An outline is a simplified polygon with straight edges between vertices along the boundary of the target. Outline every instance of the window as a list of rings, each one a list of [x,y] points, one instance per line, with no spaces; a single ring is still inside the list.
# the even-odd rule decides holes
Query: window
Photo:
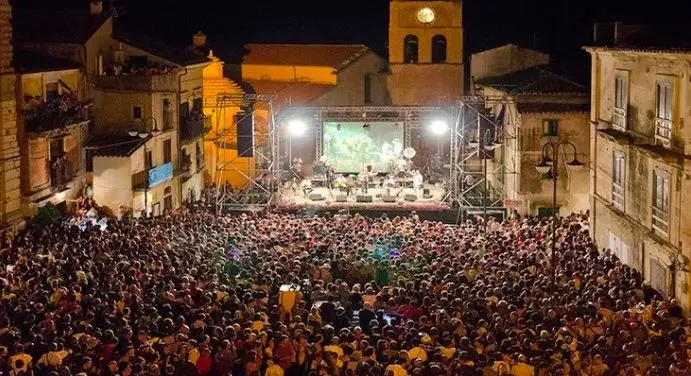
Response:
[[[418,37],[414,35],[407,35],[404,39],[404,63],[418,63]]]
[[[50,159],[53,160],[60,157],[64,154],[64,139],[62,138],[52,138],[54,139],[50,139]]]
[[[192,109],[201,113],[203,110],[203,98],[195,98],[192,103]]]
[[[153,166],[153,161],[152,150],[147,150],[145,154],[145,169],[147,170],[152,168]]]
[[[657,82],[656,87],[656,126],[655,139],[661,144],[665,146],[669,145],[672,137],[673,105],[674,86],[672,82],[667,80],[662,80]]]
[[[45,101],[47,102],[51,102],[60,98],[60,87],[58,83],[57,82],[53,82],[51,83],[47,83],[45,86]]]
[[[447,58],[447,42],[446,38],[442,35],[435,35],[432,39],[432,63],[445,63]]]
[[[661,263],[657,260],[652,259],[650,262],[650,269],[651,283],[652,287],[664,295],[668,293],[667,282],[667,268]]]
[[[652,228],[661,235],[667,236],[668,232],[669,212],[669,175],[663,172],[655,171],[653,175],[653,186],[652,209]]]
[[[163,204],[164,208],[164,212],[166,213],[170,212],[173,208],[172,199],[172,188],[167,186],[164,190],[164,202]]]
[[[626,72],[622,72],[616,74],[615,81],[614,112],[613,127],[621,131],[626,131],[627,125],[628,95],[628,76]]]
[[[180,115],[180,119],[187,119],[189,116],[190,111],[189,104],[188,102],[184,102],[179,105]]]
[[[371,78],[371,74],[365,74],[364,77],[364,103],[366,104],[370,104],[372,103],[371,90],[371,83],[372,85]]]
[[[168,163],[172,161],[172,146],[171,139],[166,139],[168,140],[163,141],[163,156],[164,160],[163,163]]]
[[[623,211],[625,203],[625,188],[624,190],[625,182],[625,157],[622,153],[615,152],[613,155],[613,163],[612,174],[613,178],[612,185],[612,203],[615,208]]]
[[[142,107],[140,106],[133,106],[132,111],[132,115],[133,119],[142,119],[143,117]]]
[[[558,120],[554,119],[547,119],[543,120],[543,135],[546,136],[557,136],[558,134]]]

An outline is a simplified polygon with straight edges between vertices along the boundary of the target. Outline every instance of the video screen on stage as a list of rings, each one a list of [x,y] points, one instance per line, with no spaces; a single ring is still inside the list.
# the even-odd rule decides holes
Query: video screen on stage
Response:
[[[326,163],[331,166],[336,172],[347,173],[360,173],[366,165],[371,165],[374,172],[381,173],[390,171],[392,163],[403,151],[404,131],[403,126],[394,122],[323,122],[323,154],[326,158]]]

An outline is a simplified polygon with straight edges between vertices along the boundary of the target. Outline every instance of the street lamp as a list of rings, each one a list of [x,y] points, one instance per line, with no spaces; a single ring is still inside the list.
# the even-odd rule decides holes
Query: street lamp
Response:
[[[573,161],[566,163],[567,167],[572,167],[577,168],[583,166],[583,163],[578,160],[577,155],[577,149],[573,143],[566,141],[548,141],[542,146],[541,158],[540,162],[536,165],[536,170],[541,174],[546,174],[551,172],[551,178],[553,182],[552,213],[552,253],[551,257],[552,267],[552,282],[553,288],[556,283],[556,269],[557,265],[556,252],[556,224],[558,219],[557,208],[557,199],[558,163],[559,152],[562,146],[570,146],[573,150]],[[552,157],[549,156],[551,152]]]
[[[494,141],[491,138],[491,130],[487,129],[484,134],[483,140],[482,144],[479,140],[471,140],[468,145],[473,148],[478,148],[482,145],[485,149],[482,151],[483,161],[483,181],[484,185],[483,192],[483,225],[486,230],[487,222],[487,198],[488,194],[487,175],[487,151],[492,151],[496,149],[501,146],[501,142],[495,137]],[[478,150],[478,155],[480,155],[480,150]]]

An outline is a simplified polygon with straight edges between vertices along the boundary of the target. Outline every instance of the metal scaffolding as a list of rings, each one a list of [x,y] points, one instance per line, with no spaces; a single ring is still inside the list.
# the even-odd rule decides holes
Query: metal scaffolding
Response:
[[[273,97],[254,94],[217,94],[215,109],[217,123],[216,127],[217,131],[213,138],[216,148],[216,167],[213,181],[217,186],[216,197],[216,212],[259,210],[266,209],[273,204],[277,185],[278,162],[278,140],[272,104]],[[256,120],[255,114],[260,110],[266,111],[266,117],[260,125],[255,123],[252,130],[253,144],[252,157],[245,157],[243,151],[238,150],[238,124],[246,117],[252,117]],[[232,187],[227,181],[229,173],[237,174],[245,180],[245,184],[237,187]],[[231,108],[240,108],[241,112],[229,122],[226,121],[227,113]]]
[[[291,107],[285,108],[274,118],[271,98],[254,95],[219,95],[217,101],[218,120],[222,121],[224,108],[232,106],[246,108],[245,115],[250,117],[260,104],[268,110],[267,125],[263,131],[262,127],[255,127],[255,169],[250,173],[236,167],[232,160],[224,160],[226,148],[236,148],[237,124],[219,125],[217,129],[222,130],[216,138],[219,152],[217,158],[217,178],[224,176],[224,171],[234,171],[247,178],[248,184],[241,190],[222,189],[216,204],[219,210],[246,210],[258,207],[269,207],[276,203],[275,196],[283,177],[291,176],[290,143],[287,124],[292,119],[299,118],[315,130],[315,153],[317,160],[322,154],[322,127],[324,121],[398,122],[404,127],[404,147],[421,145],[416,138],[421,135],[430,119],[446,118],[450,126],[450,134],[438,140],[437,154],[443,157],[440,162],[446,189],[443,200],[459,211],[459,219],[477,215],[507,215],[504,205],[505,192],[504,183],[507,176],[515,173],[517,167],[507,164],[503,154],[503,148],[488,150],[488,142],[492,142],[494,146],[515,139],[515,135],[508,131],[503,121],[489,111],[488,107],[504,107],[505,112],[510,102],[508,98],[466,97],[450,106],[397,106],[359,107],[347,106]],[[216,181],[219,187],[223,186],[222,181]]]
[[[505,149],[500,146],[515,139],[515,135],[506,128],[503,120],[488,111],[489,106],[501,106],[506,113],[510,100],[506,98],[466,97],[458,103],[456,121],[454,125],[451,150],[451,181],[455,182],[452,186],[450,199],[459,210],[459,220],[472,216],[498,216],[505,217],[507,213],[503,203],[506,196],[505,182],[507,176],[515,174],[516,170],[515,166],[508,164],[503,154]]]

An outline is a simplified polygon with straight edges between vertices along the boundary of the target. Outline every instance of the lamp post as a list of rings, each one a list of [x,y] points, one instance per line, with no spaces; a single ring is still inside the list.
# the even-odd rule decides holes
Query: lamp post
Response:
[[[567,167],[580,167],[584,164],[577,159],[577,149],[573,143],[566,141],[553,141],[549,140],[543,145],[541,153],[541,160],[536,166],[537,171],[542,174],[548,174],[551,170],[551,178],[553,182],[552,213],[552,221],[551,232],[552,242],[551,249],[552,253],[551,257],[552,269],[552,286],[556,285],[556,270],[557,266],[556,251],[556,225],[558,220],[557,205],[557,186],[559,170],[558,160],[560,149],[564,146],[570,146],[573,150],[573,160],[567,163]],[[552,157],[549,156],[551,152]]]
[[[482,201],[483,211],[483,226],[486,231],[487,223],[487,207],[488,187],[487,176],[488,178],[487,165],[487,151],[491,151],[494,150],[502,144],[496,137],[493,141],[491,138],[491,130],[487,129],[484,134],[482,142],[476,141],[470,141],[469,146],[474,148],[478,148],[478,157],[480,154],[480,150],[482,150],[483,166],[483,186],[484,184]],[[483,149],[480,149],[481,145]]]

